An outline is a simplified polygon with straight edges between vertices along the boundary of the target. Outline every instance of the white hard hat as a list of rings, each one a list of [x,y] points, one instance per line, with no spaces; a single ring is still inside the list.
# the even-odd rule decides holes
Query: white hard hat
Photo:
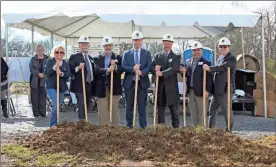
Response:
[[[165,41],[169,41],[173,42],[173,38],[172,34],[168,34],[170,33],[164,35],[162,40]]]
[[[143,39],[143,35],[140,31],[136,30],[132,33],[132,39]]]
[[[104,36],[102,40],[102,46],[110,44],[113,44],[113,40],[112,37],[108,36]]]
[[[202,49],[203,47],[203,46],[200,42],[196,41],[191,44],[191,48],[192,50],[197,49]]]
[[[86,43],[90,43],[90,41],[88,37],[86,36],[81,36],[78,41],[78,43],[82,42]]]
[[[219,46],[223,45],[227,46],[231,46],[231,43],[229,39],[225,37],[221,38],[219,41],[219,45],[218,43]]]

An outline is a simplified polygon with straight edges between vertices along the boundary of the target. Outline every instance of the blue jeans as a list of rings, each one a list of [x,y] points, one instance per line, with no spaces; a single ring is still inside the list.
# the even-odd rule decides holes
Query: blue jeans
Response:
[[[50,123],[50,127],[57,125],[57,100],[56,102],[57,93],[56,89],[47,89],[47,93],[50,98],[52,102],[52,110]],[[60,104],[62,104],[64,97],[64,93],[66,92],[59,92],[59,100]]]

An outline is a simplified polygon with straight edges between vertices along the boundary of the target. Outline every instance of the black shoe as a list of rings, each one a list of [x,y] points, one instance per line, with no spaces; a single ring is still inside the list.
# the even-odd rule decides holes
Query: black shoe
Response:
[[[7,111],[6,114],[3,110],[4,113],[3,114],[4,118],[9,118],[8,113],[7,115]]]
[[[46,117],[46,115],[39,115],[42,117]]]
[[[3,112],[3,116],[6,118],[8,118],[7,107],[7,100],[1,100],[1,104]]]

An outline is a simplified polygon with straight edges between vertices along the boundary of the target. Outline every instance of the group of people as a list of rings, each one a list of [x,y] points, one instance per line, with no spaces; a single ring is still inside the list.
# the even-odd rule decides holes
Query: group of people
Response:
[[[218,44],[220,51],[220,56],[215,66],[211,66],[211,63],[203,57],[203,46],[200,42],[194,41],[190,46],[192,50],[192,58],[187,60],[184,64],[180,69],[181,72],[187,72],[187,78],[186,82],[187,86],[187,92],[189,99],[188,103],[192,119],[195,126],[200,125],[204,125],[203,106],[207,111],[208,103],[208,96],[212,95],[210,104],[209,109],[210,117],[209,115],[208,127],[211,128],[215,127],[217,114],[219,109],[223,112],[226,124],[226,128],[228,124],[227,105],[227,92],[228,88],[227,71],[230,67],[230,98],[232,102],[233,93],[235,92],[235,77],[237,62],[236,58],[232,55],[230,51],[231,43],[229,39],[224,37],[219,40]],[[234,121],[233,118],[232,103],[230,103],[230,129],[225,129],[228,131],[232,131]],[[204,71],[206,71],[206,90],[203,90],[203,79]],[[205,99],[205,107],[203,102]],[[202,95],[205,91],[205,96]]]
[[[44,54],[44,49],[42,45],[37,45],[37,55],[31,58],[30,67],[31,74],[30,79],[32,111],[35,117],[46,117],[46,97],[48,93],[53,105],[50,126],[55,126],[57,123],[57,74],[59,77],[59,102],[62,103],[64,97],[64,93],[68,90],[76,94],[78,111],[78,120],[85,120],[84,97],[82,78],[82,70],[84,71],[85,89],[85,94],[87,107],[92,96],[97,97],[99,122],[101,124],[109,124],[111,119],[112,124],[120,124],[120,112],[117,105],[124,87],[126,106],[126,121],[129,128],[133,128],[133,115],[135,94],[136,78],[138,78],[138,82],[137,104],[138,108],[139,124],[141,128],[147,127],[146,109],[148,88],[150,87],[149,73],[158,78],[157,103],[158,115],[157,119],[159,124],[165,124],[165,109],[167,105],[170,110],[172,122],[172,127],[179,128],[179,116],[178,107],[180,99],[178,87],[177,73],[187,73],[187,93],[189,97],[189,106],[192,119],[195,126],[199,125],[203,125],[203,106],[203,99],[203,91],[207,94],[212,94],[210,109],[209,127],[214,127],[216,121],[217,111],[219,107],[224,112],[226,123],[227,121],[227,68],[230,67],[231,71],[231,93],[236,89],[234,87],[235,83],[236,59],[230,52],[231,41],[225,37],[220,40],[218,45],[220,49],[221,57],[220,61],[214,66],[207,60],[203,58],[203,47],[201,43],[196,41],[191,44],[192,54],[192,58],[186,61],[181,63],[181,56],[173,52],[172,48],[174,40],[172,34],[165,34],[162,40],[163,46],[163,51],[156,54],[152,57],[150,52],[142,48],[143,40],[143,34],[137,30],[132,33],[132,38],[133,48],[124,52],[123,56],[118,55],[113,52],[113,41],[112,37],[108,36],[103,37],[102,41],[103,53],[93,58],[88,53],[90,39],[86,36],[81,36],[78,41],[80,52],[70,56],[69,61],[64,61],[65,48],[61,46],[57,46],[52,49],[50,58]],[[109,106],[110,102],[111,73],[113,72],[113,87],[112,106]],[[203,90],[203,71],[205,70],[207,74],[206,83],[206,90]],[[231,127],[230,131],[233,126],[233,114],[231,109]],[[123,82],[121,84],[121,74],[125,72]],[[109,107],[112,107],[112,118],[110,118]],[[70,79],[70,88],[66,84]],[[2,81],[2,69],[1,71],[1,83]]]

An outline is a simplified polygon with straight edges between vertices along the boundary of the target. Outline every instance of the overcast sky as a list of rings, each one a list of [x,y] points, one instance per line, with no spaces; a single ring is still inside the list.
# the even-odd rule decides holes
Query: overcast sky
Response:
[[[5,24],[4,23],[2,19],[2,14],[5,13],[20,13],[24,12],[29,13],[40,13],[48,11],[52,11],[59,8],[66,8],[66,5],[77,4],[82,3],[86,3],[84,2],[77,2],[53,1],[24,1],[26,2],[20,1],[1,1],[1,25]],[[272,1],[240,1],[245,8],[250,11],[255,11],[259,9],[260,8],[266,8],[271,6]],[[232,1],[199,1],[193,1],[187,2],[189,1],[183,2],[184,1],[178,3],[187,3],[191,4],[194,3],[199,6],[204,6],[204,4],[208,3],[213,4],[211,3],[218,5],[218,4],[225,5],[231,5]],[[15,34],[17,36],[21,36],[25,38],[30,39],[32,34],[28,31],[24,31],[20,30],[22,31],[16,31]],[[35,39],[40,39],[42,38],[40,34],[35,33]],[[126,1],[125,3],[140,3],[136,1],[137,2]],[[175,2],[173,3],[177,3],[179,2]],[[91,0],[90,3],[92,3]],[[142,3],[144,2],[139,2]]]

